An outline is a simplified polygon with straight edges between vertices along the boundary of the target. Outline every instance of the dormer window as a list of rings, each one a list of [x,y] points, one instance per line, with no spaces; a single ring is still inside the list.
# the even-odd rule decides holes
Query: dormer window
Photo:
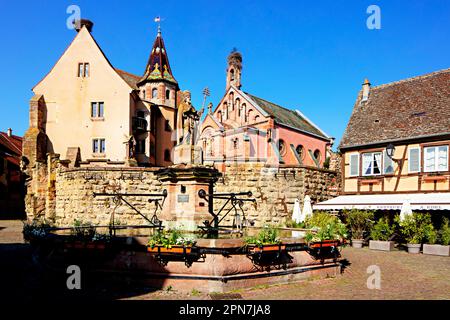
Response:
[[[77,72],[78,77],[89,77],[90,73],[90,67],[89,63],[79,63],[78,66],[78,74]]]

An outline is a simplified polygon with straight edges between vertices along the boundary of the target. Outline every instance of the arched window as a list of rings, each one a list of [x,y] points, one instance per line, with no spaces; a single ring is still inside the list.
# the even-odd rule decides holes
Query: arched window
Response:
[[[170,90],[166,90],[166,99],[170,99]]]
[[[157,94],[158,92],[157,88],[153,88],[152,91],[152,96],[153,100],[155,98],[157,98]]]
[[[169,149],[165,149],[164,152],[164,161],[170,162],[171,160],[171,154]]]
[[[254,119],[254,122],[258,122],[260,120],[260,116],[258,115],[256,115]]]
[[[286,147],[286,143],[283,141],[285,140],[279,139],[278,144],[279,152],[281,156],[284,156],[285,155],[287,150]]]
[[[247,114],[247,117],[245,121],[248,122],[246,121],[251,121],[252,119],[252,115],[253,111],[254,110],[250,109]]]
[[[246,111],[246,105],[244,102],[242,105],[242,113],[244,117],[244,122],[247,122]]]
[[[230,80],[233,81],[235,80],[235,76],[234,69],[231,69],[230,72]]]
[[[321,153],[317,148],[314,152],[314,156],[317,161],[320,162],[321,158]]]
[[[302,145],[298,145],[296,148],[296,151],[300,158],[301,159],[305,158],[304,157],[304,147]]]
[[[224,120],[227,120],[228,118],[228,112],[229,114],[228,105],[226,101],[224,104],[223,111],[224,109]]]
[[[218,111],[218,114],[217,112],[219,122],[221,122],[222,124],[223,120],[222,111]]]

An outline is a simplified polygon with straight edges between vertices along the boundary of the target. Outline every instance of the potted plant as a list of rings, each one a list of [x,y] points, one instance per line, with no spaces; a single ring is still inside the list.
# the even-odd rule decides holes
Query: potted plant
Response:
[[[278,235],[278,231],[275,227],[269,226],[265,226],[256,236],[250,236],[245,238],[244,241],[247,247],[252,252],[270,252],[283,250],[287,247],[284,245],[282,245]]]
[[[419,254],[422,244],[433,231],[433,226],[431,222],[431,218],[430,214],[418,213],[414,213],[406,216],[403,221],[399,221],[400,231],[407,243],[408,252],[412,254]]]
[[[190,236],[184,235],[178,230],[174,229],[169,230],[158,230],[149,238],[147,250],[148,252],[161,254],[162,253],[170,253],[181,254],[186,253],[188,254],[192,252],[192,248],[196,243],[195,238]]]
[[[424,254],[444,256],[450,256],[450,232],[449,219],[445,218],[442,224],[441,228],[438,233],[434,230],[430,230],[427,239],[428,244],[423,244],[423,252]]]
[[[351,232],[351,236],[352,246],[355,248],[362,248],[364,240],[364,234],[369,231],[373,223],[373,219],[374,215],[373,211],[353,209],[350,210],[345,213],[346,216],[347,224]]]
[[[305,222],[305,226],[311,230],[306,233],[305,240],[309,245],[309,247],[314,249],[318,248],[327,247],[336,247],[341,244],[344,243],[347,236],[347,230],[345,226],[338,217],[332,215],[325,212],[316,212],[312,216],[307,218]]]
[[[44,219],[35,219],[30,222],[24,223],[22,232],[25,241],[28,241],[33,244],[37,242],[46,240],[49,234],[52,227],[51,223]]]
[[[390,240],[393,235],[395,231],[394,227],[390,225],[388,220],[385,216],[376,223],[371,231],[371,236],[372,240],[369,241],[369,248],[373,250],[390,251],[394,249],[394,242]]]

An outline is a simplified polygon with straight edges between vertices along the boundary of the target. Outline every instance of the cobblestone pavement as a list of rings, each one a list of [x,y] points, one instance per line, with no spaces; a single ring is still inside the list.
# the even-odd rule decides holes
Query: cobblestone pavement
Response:
[[[302,299],[333,299],[337,300],[346,299],[445,299],[450,300],[450,258],[424,255],[412,255],[402,251],[385,252],[373,251],[366,248],[360,249],[354,249],[349,247],[342,250],[342,254],[347,262],[342,274],[336,278],[320,279],[312,279],[296,283],[234,291],[235,296],[240,296],[244,299]],[[31,255],[32,251],[28,244],[23,244],[21,221],[0,221],[0,281],[2,285],[0,291],[0,296],[7,295],[11,297],[16,295],[26,300],[31,299],[37,291],[40,295],[48,291],[63,298],[57,291],[47,290],[48,283],[41,277],[33,273],[33,265]],[[154,290],[150,288],[137,288],[132,285],[125,288],[111,287],[97,288],[88,294],[97,298],[112,299],[120,298],[145,300],[150,299],[212,299],[208,294],[200,292],[192,292],[188,294],[177,292],[176,287],[169,290]],[[381,288],[371,290],[367,288],[367,280],[369,276],[366,269],[373,264],[379,267],[381,272]],[[116,295],[111,293],[115,291],[122,291]]]

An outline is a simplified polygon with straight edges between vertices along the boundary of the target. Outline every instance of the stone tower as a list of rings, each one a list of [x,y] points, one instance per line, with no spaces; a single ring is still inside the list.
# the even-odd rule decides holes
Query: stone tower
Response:
[[[226,72],[227,72],[226,89],[227,90],[229,89],[231,85],[232,85],[239,89],[241,88],[241,83],[242,61],[242,55],[235,49],[234,48],[228,57],[228,64]]]

